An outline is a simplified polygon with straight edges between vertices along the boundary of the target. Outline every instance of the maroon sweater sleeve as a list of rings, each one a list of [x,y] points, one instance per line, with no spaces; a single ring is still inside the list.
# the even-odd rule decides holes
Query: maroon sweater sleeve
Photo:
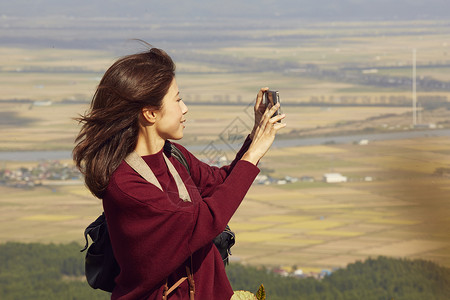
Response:
[[[211,195],[215,190],[218,185],[223,183],[224,181],[236,164],[242,157],[248,149],[252,141],[248,135],[241,148],[236,155],[234,160],[229,165],[219,168],[215,166],[211,166],[199,160],[186,149],[182,145],[176,144],[177,148],[179,148],[186,158],[190,167],[190,176],[203,198]]]
[[[182,146],[178,144],[176,145],[183,153],[187,160],[190,167],[190,178],[194,183],[203,199],[198,210],[193,214],[195,227],[191,240],[191,250],[194,251],[209,242],[221,232],[222,232],[234,213],[237,209],[259,171],[259,169],[249,162],[240,160],[251,144],[251,140],[248,135],[243,145],[230,165],[220,168],[206,164],[198,159]],[[234,201],[235,198],[242,199],[238,202]],[[205,229],[210,231],[208,235],[205,231]]]
[[[260,172],[258,168],[249,162],[240,160],[236,164],[233,169],[222,184],[216,186],[215,190],[211,196],[203,198],[198,204],[198,208],[194,210],[193,219],[194,226],[190,241],[190,249],[192,252],[208,243],[221,232],[222,232],[245,196],[256,176]]]

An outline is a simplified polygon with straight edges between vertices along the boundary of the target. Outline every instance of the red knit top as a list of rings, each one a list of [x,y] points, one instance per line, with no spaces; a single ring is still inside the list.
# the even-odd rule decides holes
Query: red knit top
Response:
[[[178,196],[176,184],[167,167],[163,157],[163,149],[158,153],[142,157],[148,164],[161,184],[163,191],[139,176],[127,163],[123,162],[112,175],[103,200],[104,209],[107,220],[114,253],[121,269],[111,299],[129,300],[142,299],[162,299],[162,292],[167,279],[169,287],[186,274],[185,266],[192,267],[195,283],[195,299],[204,300],[229,300],[233,292],[227,277],[221,257],[212,241],[225,227],[240,204],[259,171],[255,165],[240,159],[247,149],[251,141],[248,137],[232,164],[223,168],[212,167],[200,161],[182,146],[176,144],[186,158],[190,168],[190,175],[182,164],[166,153],[183,180],[193,202],[183,202]],[[187,279],[175,291],[170,294],[168,299],[189,299],[189,288]]]

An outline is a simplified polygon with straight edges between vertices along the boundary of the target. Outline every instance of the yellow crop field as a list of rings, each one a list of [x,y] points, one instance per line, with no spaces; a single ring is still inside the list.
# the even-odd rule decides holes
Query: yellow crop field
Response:
[[[282,201],[287,201],[294,200],[292,201],[304,200],[313,199],[314,197],[310,195],[306,194],[301,194],[293,192],[288,192],[288,191],[283,193]],[[278,200],[278,199],[277,195],[269,194],[257,194],[252,198],[256,201],[266,201],[270,202]]]
[[[349,204],[343,203],[341,204],[337,203],[333,204],[323,203],[325,204],[309,205],[305,205],[301,207],[306,210],[316,210],[333,209],[352,208],[356,206],[353,204]]]
[[[441,167],[445,167],[449,165],[444,162],[440,163],[432,162],[426,162],[422,161],[419,157],[415,158],[402,157],[396,156],[390,156],[386,155],[384,156],[365,158],[359,158],[354,161],[359,161],[375,165],[381,166],[387,169],[393,169],[426,173],[428,174],[433,172],[437,168]]]
[[[409,241],[405,241],[395,242],[391,244],[364,250],[361,251],[362,253],[372,255],[379,255],[394,256],[398,257],[418,255],[421,253],[426,252],[434,251],[446,247],[446,243],[436,241],[420,240],[411,240]]]
[[[77,218],[77,216],[71,215],[44,215],[40,214],[38,215],[34,215],[22,217],[19,219],[25,221],[29,221],[52,222],[69,220]]]
[[[354,209],[351,214],[344,214],[341,216],[346,217],[358,217],[367,219],[368,218],[380,216],[378,217],[382,218],[380,217],[390,216],[394,216],[398,214],[397,212],[393,211],[370,210],[366,210]]]
[[[409,220],[395,219],[376,218],[372,219],[371,219],[367,222],[374,223],[388,224],[397,225],[413,225],[420,224],[420,221]]]
[[[315,230],[307,233],[307,234],[312,235],[320,235],[338,237],[353,237],[360,236],[366,234],[363,232],[358,232],[342,231],[334,230],[330,231],[326,230]]]
[[[60,49],[33,49],[32,51],[22,48],[0,47],[0,60],[2,65],[8,70],[12,71],[30,66],[37,67],[70,67],[85,68],[91,70],[100,71],[113,62],[110,54],[104,51],[90,50]]]
[[[314,218],[310,216],[294,215],[282,214],[284,215],[268,215],[260,217],[255,217],[251,219],[251,220],[255,222],[262,221],[269,223],[286,223],[299,222],[308,221]]]
[[[276,233],[264,232],[258,231],[260,232],[241,232],[239,235],[242,242],[257,243],[263,242],[269,240],[286,237],[290,235],[283,233]]]
[[[420,144],[413,144],[407,145],[409,144],[403,145],[403,147],[414,150],[431,152],[448,151],[449,146],[449,142],[443,141],[442,141],[438,144],[430,144],[426,143]]]
[[[351,195],[357,197],[355,196],[361,195],[365,193],[365,191],[362,191],[354,189],[349,189],[345,187],[341,187],[336,185],[334,186],[329,187],[331,188],[323,189],[312,189],[307,191],[307,193],[316,196],[324,197],[329,196],[333,196],[345,195],[349,196]]]
[[[320,244],[324,242],[323,240],[311,239],[300,239],[293,237],[295,238],[276,238],[272,240],[265,240],[265,244],[270,244],[283,246],[292,247],[300,247],[309,246],[317,244]]]
[[[298,229],[304,231],[327,229],[338,227],[343,225],[346,223],[340,222],[331,221],[323,220],[312,220],[314,221],[294,222],[279,226],[281,228],[294,229]]]
[[[384,254],[402,257],[426,258],[445,265],[450,264],[450,240],[446,232],[450,219],[444,212],[449,212],[448,195],[449,179],[430,177],[436,167],[443,166],[449,157],[450,146],[446,138],[431,137],[424,139],[373,142],[365,147],[355,145],[335,145],[331,147],[342,150],[333,154],[335,160],[343,159],[357,161],[361,167],[349,167],[343,166],[335,170],[344,173],[349,169],[355,175],[365,176],[376,171],[375,180],[370,182],[354,181],[324,187],[320,185],[312,186],[300,183],[295,188],[287,189],[283,186],[254,186],[233,219],[239,220],[243,219],[258,224],[265,223],[271,227],[260,229],[262,233],[270,232],[289,235],[278,239],[249,243],[246,236],[253,231],[244,227],[237,226],[237,244],[246,249],[253,249],[253,254],[238,247],[233,251],[234,258],[250,263],[260,261],[262,255],[267,255],[266,264],[273,264],[269,260],[276,260],[280,263],[308,266],[344,266],[348,263],[368,256]],[[303,147],[297,147],[298,151],[279,149],[272,155],[284,155],[287,161],[300,163],[303,157],[326,155],[329,146],[316,148],[316,153],[302,154]],[[404,166],[414,157],[422,157],[420,172],[415,174],[415,179],[403,179],[394,174],[408,174],[409,169]],[[265,249],[268,243],[272,244],[279,242],[279,249],[270,248],[270,254],[259,252],[257,245]],[[248,209],[255,203],[263,203],[268,210],[276,211],[276,214],[265,211]],[[420,246],[417,237],[426,238],[423,242],[428,246]],[[240,234],[245,234],[246,240],[239,243]],[[390,153],[385,161],[380,153]],[[440,145],[433,147],[421,146],[423,145]],[[308,170],[303,170],[304,174],[308,174]],[[311,245],[305,244],[310,239]]]
[[[258,223],[256,222],[232,222],[229,224],[233,229],[235,231],[256,231],[264,229],[269,228],[272,226],[271,222]]]
[[[345,151],[345,150],[339,148],[328,146],[304,146],[306,147],[290,148],[285,149],[285,151],[290,152],[301,155],[302,154],[315,154],[319,153],[323,154],[336,153],[341,153]]]

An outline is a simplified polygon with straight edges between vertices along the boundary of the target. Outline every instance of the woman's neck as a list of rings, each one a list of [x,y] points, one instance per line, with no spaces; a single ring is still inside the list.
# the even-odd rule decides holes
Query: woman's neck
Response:
[[[147,130],[144,129],[139,131],[137,142],[135,150],[140,156],[143,156],[155,154],[159,152],[163,147],[165,143],[165,140],[164,140],[156,134],[154,132],[153,134]]]

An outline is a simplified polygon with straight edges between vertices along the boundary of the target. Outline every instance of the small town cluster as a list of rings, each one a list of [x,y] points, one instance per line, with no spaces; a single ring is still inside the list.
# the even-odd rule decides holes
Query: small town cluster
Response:
[[[0,169],[0,185],[19,188],[31,188],[36,186],[66,184],[74,184],[81,183],[83,179],[82,175],[74,165],[54,160],[56,161],[42,161],[37,166],[31,167],[20,167],[16,169],[12,169],[4,168]],[[274,184],[281,185],[299,182],[314,182],[318,180],[313,177],[309,176],[303,176],[300,178],[288,176],[281,178],[275,178],[264,173],[257,176],[255,183],[265,185]],[[336,183],[347,182],[347,177],[337,173],[325,173],[321,179],[321,181],[328,183]],[[372,181],[372,177],[365,177],[363,181]]]
[[[25,189],[32,188],[36,186],[45,185],[49,183],[59,183],[63,182],[68,183],[79,183],[82,179],[82,175],[77,168],[73,165],[65,163],[61,163],[60,161],[42,161],[37,166],[31,167],[22,167],[15,169],[11,169],[5,168],[0,170],[0,185]]]
[[[333,271],[332,271],[328,269],[323,269],[319,272],[305,272],[301,269],[299,269],[295,266],[291,267],[278,267],[271,270],[274,273],[284,277],[305,278],[311,277],[317,279],[322,279],[326,276],[327,276],[331,275]]]

